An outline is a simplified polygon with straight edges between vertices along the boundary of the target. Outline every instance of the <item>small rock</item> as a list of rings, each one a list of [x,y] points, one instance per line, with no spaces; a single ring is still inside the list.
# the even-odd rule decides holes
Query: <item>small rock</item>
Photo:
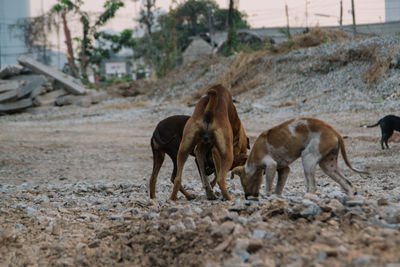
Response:
[[[313,218],[314,218],[318,215],[322,214],[322,212],[318,205],[314,204],[312,205],[311,205],[301,211],[300,214],[302,217],[307,218],[311,216]]]
[[[193,212],[190,206],[185,206],[183,209],[183,214],[187,215],[188,216],[192,216],[193,214]]]
[[[377,204],[380,206],[384,206],[388,205],[388,200],[384,198],[380,198],[379,200],[378,198]]]
[[[37,213],[37,212],[34,208],[28,207],[26,209],[26,213],[29,215],[36,215]]]
[[[23,231],[25,227],[24,226],[24,225],[17,223],[18,224],[14,224],[16,225],[14,226],[17,231],[19,232]]]
[[[386,211],[387,215],[386,219],[385,219],[388,223],[393,224],[400,224],[400,209],[394,210],[396,209],[388,209],[390,210]]]
[[[327,256],[327,252],[325,251],[320,251],[317,256],[315,260],[320,263],[326,260]]]
[[[248,223],[248,219],[247,218],[243,216],[239,216],[237,219],[237,222],[242,224],[245,225]]]
[[[208,216],[205,217],[200,220],[200,222],[201,224],[210,225],[214,223],[210,217]]]
[[[361,197],[356,197],[358,198],[355,198],[348,200],[345,202],[346,206],[351,207],[361,206],[365,204],[366,202],[365,203],[365,198]]]
[[[313,200],[317,200],[318,198],[319,197],[315,194],[309,193],[305,193],[304,195],[304,199]]]
[[[170,208],[167,210],[169,214],[171,214],[177,212],[179,209],[175,207],[171,207],[173,208]]]
[[[258,239],[264,239],[267,233],[265,230],[257,229],[253,231],[253,237],[257,238]]]
[[[169,231],[173,232],[177,232],[184,231],[186,229],[183,223],[181,222],[176,223],[178,224],[170,225],[169,230]]]
[[[78,253],[82,252],[82,250],[83,250],[88,246],[84,243],[80,243],[82,242],[78,243],[75,247],[75,251]]]
[[[192,209],[195,213],[200,214],[203,212],[203,209],[199,207],[193,207]]]
[[[87,219],[92,222],[95,222],[98,218],[99,217],[93,214],[85,213],[83,215],[82,213],[79,217],[83,219]]]
[[[99,211],[110,211],[110,207],[106,205],[101,205],[103,206],[100,206],[96,209]]]
[[[101,242],[99,240],[95,240],[97,241],[94,241],[87,246],[90,248],[95,248],[99,247]]]
[[[160,217],[160,214],[152,212],[150,212],[145,214],[144,213],[144,218],[148,220],[152,220],[157,219]]]
[[[235,255],[240,257],[244,252],[247,252],[247,248],[248,248],[250,242],[249,239],[239,238],[241,239],[237,239],[234,247],[232,251],[232,255],[235,256]]]
[[[235,223],[231,221],[226,221],[217,228],[216,231],[222,235],[228,235],[232,233],[234,228],[235,228]]]
[[[122,214],[112,214],[114,215],[110,215],[108,218],[111,220],[122,220],[124,219],[124,215]]]
[[[244,267],[251,266],[248,264],[244,264],[240,256],[233,256],[233,257],[229,259],[226,261],[225,262],[223,266],[226,267]]]
[[[348,251],[348,250],[345,246],[341,245],[338,247],[338,250],[343,253],[347,253]]]
[[[332,199],[336,199],[343,203],[347,196],[346,194],[339,190],[333,190],[328,193],[328,198]]]
[[[366,266],[370,265],[372,260],[372,256],[368,255],[363,255],[359,257],[358,257],[353,260],[353,265],[356,266]]]
[[[196,225],[193,219],[193,218],[188,217],[183,219],[183,223],[187,230],[188,229],[195,229],[196,227]]]
[[[233,231],[233,236],[239,236],[246,232],[244,228],[241,224],[236,224]]]

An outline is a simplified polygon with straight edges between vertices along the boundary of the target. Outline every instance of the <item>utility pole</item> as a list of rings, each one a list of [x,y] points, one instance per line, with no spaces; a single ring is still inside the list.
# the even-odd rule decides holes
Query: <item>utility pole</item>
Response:
[[[342,29],[343,15],[343,0],[340,0],[340,14],[339,21],[340,29]]]
[[[308,25],[308,7],[309,1],[307,0],[305,2],[305,10],[306,26],[306,32],[310,31],[309,30]]]
[[[352,7],[352,11],[353,25],[353,30],[355,36],[356,33],[356,26],[355,15],[355,11],[354,0],[351,0]]]
[[[214,51],[214,34],[212,25],[211,14],[211,8],[210,4],[207,4],[208,10],[208,20],[210,36],[211,46]]]
[[[233,27],[233,4],[234,6],[233,0],[230,0],[229,3],[228,19],[228,27],[231,28]]]
[[[286,16],[287,22],[287,32],[288,38],[291,38],[289,23],[289,18],[288,7],[286,3],[285,5]]]
[[[1,52],[2,40],[1,42],[2,38],[2,28],[1,30],[2,26],[0,22],[0,70],[2,67],[2,50]]]

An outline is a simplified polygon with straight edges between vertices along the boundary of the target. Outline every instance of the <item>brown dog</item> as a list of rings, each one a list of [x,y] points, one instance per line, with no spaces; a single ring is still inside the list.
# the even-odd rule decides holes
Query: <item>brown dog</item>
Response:
[[[184,129],[181,143],[179,147],[177,162],[177,175],[174,181],[174,187],[170,199],[176,201],[178,190],[182,190],[182,173],[185,162],[190,153],[195,147],[195,154],[200,166],[204,160],[207,151],[211,146],[216,172],[216,182],[219,186],[224,199],[230,200],[231,197],[226,187],[225,179],[228,171],[235,165],[245,164],[248,143],[245,132],[232,101],[232,97],[229,90],[220,84],[209,87],[205,94],[198,102],[191,117],[186,124]],[[216,198],[206,177],[201,175],[202,181],[205,188],[208,200]],[[194,198],[194,195],[184,195],[189,199]]]
[[[354,194],[352,184],[340,172],[337,166],[337,161],[339,149],[347,166],[354,171],[360,173],[368,173],[354,169],[351,165],[347,157],[343,138],[330,126],[324,122],[316,119],[308,118],[301,118],[287,121],[273,128],[262,133],[255,142],[245,166],[235,168],[232,172],[232,176],[235,174],[240,176],[246,199],[250,196],[258,197],[260,187],[262,180],[262,173],[265,169],[266,177],[266,192],[268,196],[271,193],[275,172],[278,172],[278,178],[275,193],[279,195],[281,194],[290,170],[289,165],[299,157],[301,156],[306,180],[307,193],[315,193],[316,189],[316,184],[314,176],[316,166],[318,163],[322,170],[342,187],[350,197]]]
[[[179,147],[182,137],[184,127],[190,116],[182,115],[174,115],[163,120],[158,123],[153,133],[151,140],[151,145],[153,156],[153,168],[149,184],[150,198],[155,198],[155,192],[158,173],[164,161],[165,155],[166,154],[170,157],[173,163],[173,171],[171,177],[172,184],[176,175],[177,167],[177,156]],[[201,169],[196,158],[196,164],[200,173],[201,173],[200,169],[204,170],[205,175],[213,174],[215,170],[211,152],[211,148],[207,152],[204,162],[204,166]],[[189,153],[194,156],[194,152],[192,151]],[[183,188],[184,195],[186,192]]]

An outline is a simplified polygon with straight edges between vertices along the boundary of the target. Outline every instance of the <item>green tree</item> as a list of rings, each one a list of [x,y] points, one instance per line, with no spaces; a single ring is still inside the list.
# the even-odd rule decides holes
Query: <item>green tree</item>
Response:
[[[75,58],[72,44],[72,40],[68,24],[67,17],[67,13],[76,13],[83,1],[76,0],[74,3],[69,0],[56,0],[59,2],[53,6],[51,10],[52,13],[55,13],[60,15],[63,22],[63,26],[64,32],[67,48],[67,56],[69,65],[69,69],[70,73],[73,77],[78,77],[78,69],[75,63]]]
[[[213,15],[214,25],[215,30],[223,31],[227,29],[228,25],[228,16],[229,10],[227,9],[216,9]],[[233,12],[233,23],[236,27],[238,29],[247,29],[250,27],[249,26],[246,20],[247,15],[243,13],[242,13],[236,9],[234,9]]]
[[[97,45],[90,51],[91,55],[88,59],[88,64],[92,64],[98,66],[100,69],[100,65],[104,58],[110,58],[112,53],[118,53],[122,48],[126,48],[130,49],[134,51],[137,44],[136,40],[133,36],[133,29],[125,29],[121,33],[117,34],[111,34],[103,31],[97,32],[94,35],[95,41],[96,39]]]
[[[95,34],[100,26],[102,26],[108,21],[115,16],[117,10],[124,6],[123,0],[106,0],[103,5],[104,11],[96,18],[94,23],[91,25],[90,17],[88,13],[82,10],[83,0],[56,0],[59,2],[51,8],[55,12],[61,14],[64,24],[64,29],[66,37],[69,57],[69,62],[71,70],[75,68],[74,55],[71,38],[67,24],[67,20],[66,16],[68,12],[72,12],[80,17],[80,21],[82,25],[82,38],[75,37],[74,40],[79,41],[80,47],[78,55],[80,63],[80,69],[82,77],[85,79],[87,78],[86,70],[89,62],[98,60],[98,50],[96,51],[93,43]],[[96,59],[91,60],[92,55]]]
[[[152,20],[151,28],[145,22],[150,20],[143,18],[138,21],[152,31],[147,30],[145,36],[138,40],[135,50],[136,57],[143,57],[146,63],[152,67],[156,72],[158,76],[162,76],[175,67],[182,51],[188,46],[194,36],[205,35],[210,32],[209,19],[209,13],[215,30],[227,30],[227,18],[228,10],[220,9],[214,0],[189,0],[178,5],[175,9],[171,9],[167,14],[159,15],[156,21]],[[249,28],[245,19],[245,15],[235,9],[233,17],[236,25],[241,28]],[[155,17],[156,8],[152,8],[150,13],[141,12],[141,16],[148,16],[152,12],[151,18]]]
[[[218,5],[212,0],[188,0],[182,4],[177,7],[175,12],[170,12],[170,16],[175,16],[175,19],[178,21],[176,29],[178,36],[178,45],[180,49],[186,48],[189,44],[191,40],[191,37],[196,36],[201,34],[205,34],[209,32],[208,17],[208,9],[210,9],[212,15],[218,9]]]

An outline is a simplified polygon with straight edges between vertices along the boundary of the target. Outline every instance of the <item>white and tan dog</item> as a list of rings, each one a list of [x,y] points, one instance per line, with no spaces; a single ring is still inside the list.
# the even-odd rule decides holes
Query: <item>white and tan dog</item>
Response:
[[[259,191],[262,181],[262,174],[265,169],[266,177],[266,192],[268,196],[271,193],[275,172],[278,171],[278,178],[275,193],[279,195],[281,194],[290,170],[289,165],[301,156],[305,175],[307,192],[315,194],[316,184],[314,176],[317,163],[325,173],[338,183],[344,189],[348,196],[355,195],[351,182],[346,179],[340,172],[337,165],[337,160],[340,149],[345,163],[352,170],[359,173],[368,173],[357,170],[352,167],[347,157],[343,138],[330,126],[321,120],[310,118],[302,118],[298,119],[291,119],[262,133],[256,140],[245,165],[237,167],[232,170],[232,179],[234,174],[239,176],[244,190],[246,199],[250,196],[254,197],[258,197]]]

